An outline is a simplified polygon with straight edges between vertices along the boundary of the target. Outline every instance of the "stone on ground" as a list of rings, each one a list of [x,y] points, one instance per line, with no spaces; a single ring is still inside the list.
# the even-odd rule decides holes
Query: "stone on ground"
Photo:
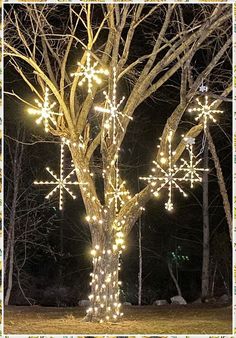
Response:
[[[171,303],[174,304],[182,305],[186,305],[187,303],[183,297],[181,296],[175,296],[171,298]]]
[[[165,305],[169,303],[165,300],[155,300],[153,303],[153,305],[158,306]]]
[[[230,297],[226,294],[223,294],[223,295],[219,297],[218,302],[225,304],[232,302],[231,301]]]
[[[201,298],[197,298],[196,300],[191,303],[193,304],[201,304],[202,302]]]
[[[83,306],[89,306],[90,305],[90,301],[88,300],[80,300],[78,303],[78,305],[82,307]]]

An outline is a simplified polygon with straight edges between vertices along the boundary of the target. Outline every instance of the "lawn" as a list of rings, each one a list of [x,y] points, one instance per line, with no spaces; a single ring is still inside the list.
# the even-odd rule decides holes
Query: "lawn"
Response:
[[[68,308],[58,308],[34,306],[33,307],[9,306],[5,308],[4,331],[5,334],[98,334],[195,334],[232,334],[232,307],[228,306],[210,305],[188,305],[184,306],[168,305],[160,307],[148,306],[139,307],[135,306],[124,308],[124,318],[121,322],[113,324],[111,323],[107,324],[87,323],[82,321],[86,309],[80,307]]]

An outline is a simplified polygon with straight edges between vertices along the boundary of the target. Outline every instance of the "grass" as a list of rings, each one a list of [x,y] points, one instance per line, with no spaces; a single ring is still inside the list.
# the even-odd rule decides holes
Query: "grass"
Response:
[[[122,321],[118,323],[107,323],[102,324],[82,322],[83,317],[85,312],[85,308],[78,307],[70,308],[58,308],[34,306],[30,307],[20,306],[11,306],[5,307],[4,334],[101,334],[202,334],[232,334],[232,306],[208,305],[200,305],[196,304],[184,306],[170,305],[160,307],[148,306],[139,307],[135,306],[124,308],[124,317]]]

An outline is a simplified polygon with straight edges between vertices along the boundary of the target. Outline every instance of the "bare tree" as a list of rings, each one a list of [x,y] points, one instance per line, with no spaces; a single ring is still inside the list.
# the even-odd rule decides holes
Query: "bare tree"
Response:
[[[209,277],[210,251],[210,241],[209,218],[209,205],[208,201],[209,197],[208,192],[208,183],[209,185],[208,173],[206,170],[203,174],[202,184],[203,186],[203,243],[202,266],[202,286],[201,295],[204,300],[208,295],[209,293]],[[208,167],[208,143],[207,141],[205,146],[204,153],[204,168],[207,169]]]
[[[51,223],[55,215],[50,210],[50,203],[39,204],[37,197],[39,195],[32,191],[32,182],[25,182],[25,176],[28,176],[30,170],[27,165],[24,142],[25,138],[25,130],[19,126],[16,135],[17,139],[8,139],[6,134],[5,143],[5,154],[7,154],[8,161],[5,165],[5,177],[4,220],[5,251],[4,259],[5,297],[4,301],[7,306],[9,303],[13,288],[13,283],[17,284],[20,291],[23,296],[28,303],[32,304],[30,299],[27,296],[22,285],[22,273],[26,265],[37,253],[40,249],[49,254],[52,254],[52,250],[48,242],[48,232],[56,227]],[[47,214],[47,220],[45,219],[44,214]],[[47,231],[44,230],[47,225]]]
[[[142,4],[72,5],[33,5],[8,5],[5,15],[5,55],[11,64],[41,102],[43,102],[47,87],[49,98],[56,100],[58,116],[54,115],[49,122],[45,120],[45,127],[52,135],[66,138],[76,171],[78,182],[85,182],[87,186],[79,185],[86,212],[92,239],[93,269],[90,300],[92,305],[87,311],[86,321],[116,321],[122,314],[120,309],[118,273],[119,257],[123,247],[123,242],[140,216],[146,203],[152,196],[153,187],[150,182],[143,190],[127,195],[118,167],[118,153],[137,107],[150,98],[155,102],[155,95],[165,86],[177,86],[179,93],[178,103],[166,122],[162,135],[160,146],[153,156],[157,163],[168,156],[168,142],[170,134],[175,135],[184,113],[197,93],[202,81],[218,84],[218,99],[217,106],[231,93],[231,74],[223,71],[224,60],[230,60],[229,50],[231,46],[231,6],[223,4],[215,5],[186,5],[168,4],[146,5]],[[203,120],[186,131],[186,137],[196,138],[203,130]],[[173,164],[179,159],[185,149],[186,142],[183,138],[176,148],[173,158]],[[97,187],[98,179],[90,174],[95,162],[100,164],[99,180],[103,185],[103,191]],[[21,93],[11,93],[35,110],[35,106]],[[197,66],[199,53],[210,55],[210,62],[205,63],[201,57],[201,66]],[[148,42],[140,52],[136,47],[144,41]],[[120,99],[126,83],[126,99]],[[91,69],[89,63],[94,61],[98,63]],[[118,193],[116,184],[119,180],[121,189]],[[121,206],[116,202],[120,195],[122,200]],[[162,168],[167,168],[167,162],[162,161]],[[81,62],[75,67],[75,57]],[[161,184],[156,181],[155,190]],[[75,76],[70,78],[71,70]],[[216,69],[221,70],[221,77]],[[94,109],[95,104],[100,108]],[[161,174],[158,169],[156,175]]]

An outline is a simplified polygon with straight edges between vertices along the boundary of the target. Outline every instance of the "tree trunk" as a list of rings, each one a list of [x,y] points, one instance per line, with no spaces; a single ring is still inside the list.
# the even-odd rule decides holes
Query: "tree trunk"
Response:
[[[228,225],[229,231],[230,240],[232,241],[232,220],[231,209],[230,205],[223,175],[219,159],[216,150],[214,143],[209,130],[207,132],[207,136],[210,152],[211,152],[215,167],[218,180],[219,187],[223,202],[223,204]]]
[[[172,279],[174,283],[177,290],[179,296],[182,296],[182,293],[180,287],[176,278],[173,272],[172,264],[169,262],[167,263],[169,272]]]
[[[139,285],[138,292],[138,305],[141,306],[142,302],[142,221],[141,216],[140,216],[138,224],[139,234],[139,268],[138,281]]]
[[[119,296],[120,292],[119,287],[120,283],[118,279],[119,263],[119,258],[120,252],[116,249],[112,248],[115,247],[110,243],[112,242],[108,240],[105,242],[100,243],[96,240],[96,244],[90,253],[93,255],[93,271],[91,274],[92,280],[90,284],[91,286],[91,293],[89,297],[90,301],[90,306],[87,310],[87,314],[85,318],[86,321],[101,322],[106,321],[116,321],[123,315],[121,312],[121,305],[119,301]]]
[[[215,263],[213,275],[212,280],[211,293],[211,297],[215,296],[214,295],[215,283],[216,274],[217,270],[217,263]]]
[[[210,256],[209,249],[209,215],[208,194],[208,171],[204,171],[203,174],[202,184],[203,188],[203,249],[202,270],[202,297],[203,299],[207,297],[209,292],[209,260]],[[204,156],[203,160],[204,164],[204,169],[208,169],[208,142],[206,141],[204,152]]]
[[[13,274],[14,266],[14,243],[15,239],[14,228],[12,228],[11,240],[10,244],[9,257],[8,269],[7,282],[7,286],[5,300],[5,305],[9,305],[9,302],[12,289]]]
[[[64,262],[63,258],[64,250],[64,228],[63,230],[64,222],[64,210],[61,210],[60,215],[60,221],[59,238],[59,251],[60,249],[59,264],[58,274],[59,276],[58,281],[60,286],[64,285],[63,284],[63,268]]]

